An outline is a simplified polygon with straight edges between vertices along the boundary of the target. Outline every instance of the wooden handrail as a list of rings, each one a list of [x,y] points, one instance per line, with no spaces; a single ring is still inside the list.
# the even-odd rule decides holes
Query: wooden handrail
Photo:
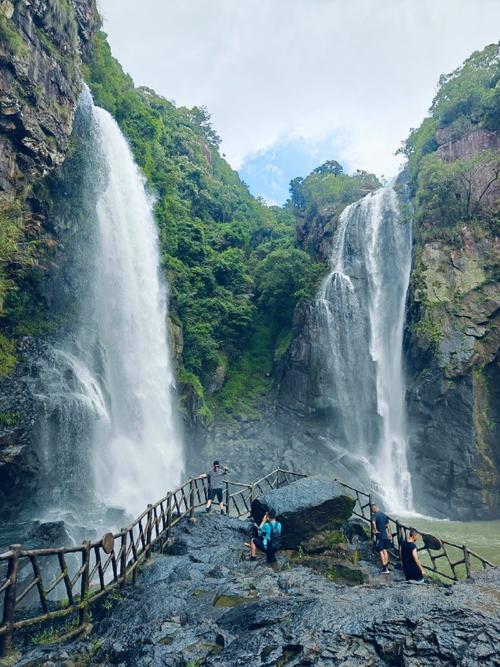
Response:
[[[172,543],[173,528],[187,516],[193,521],[196,509],[204,506],[208,495],[207,477],[192,477],[183,484],[146,508],[131,524],[114,533],[110,551],[109,536],[93,542],[87,541],[79,546],[43,548],[25,550],[19,545],[13,545],[5,552],[0,554],[0,565],[8,565],[5,577],[0,583],[0,596],[3,595],[3,615],[0,627],[0,657],[11,652],[14,630],[77,613],[79,626],[82,631],[87,627],[88,607],[116,586],[124,586],[131,575],[134,581],[138,565],[157,548],[163,550]],[[274,489],[308,475],[277,468],[252,484],[225,480],[227,511],[233,509],[238,517],[249,515],[252,501],[266,490],[262,484]],[[433,555],[425,546],[418,549],[426,552],[433,565],[426,568],[452,581],[458,580],[457,567],[464,565],[467,577],[472,576],[472,559],[478,561],[483,568],[494,567],[492,563],[465,546],[442,541],[443,551]],[[371,495],[335,480],[356,497],[356,504],[353,513],[371,525]],[[16,619],[16,607],[36,590],[42,613],[32,608],[23,610],[23,619]],[[62,586],[69,602],[64,609],[52,608],[48,600],[50,594]],[[392,552],[393,558],[398,558],[400,542],[410,528],[389,517],[396,527],[397,552]],[[50,559],[54,567],[50,582],[44,582],[44,570],[39,559]],[[19,584],[18,573],[25,565],[30,565],[34,576]],[[446,548],[459,549],[464,557],[456,562],[451,560]],[[74,569],[71,577],[68,564],[77,558],[81,562],[73,565]],[[446,573],[439,565],[443,558],[449,566]],[[231,486],[238,489],[232,493],[228,492]]]

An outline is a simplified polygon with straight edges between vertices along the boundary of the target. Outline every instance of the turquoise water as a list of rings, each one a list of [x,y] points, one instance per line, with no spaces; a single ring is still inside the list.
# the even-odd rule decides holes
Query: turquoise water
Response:
[[[403,524],[413,526],[417,529],[458,545],[466,545],[470,549],[495,564],[500,565],[500,520],[490,521],[458,522],[459,521],[440,520],[422,517],[406,518],[400,518]],[[453,553],[453,558],[457,554]]]

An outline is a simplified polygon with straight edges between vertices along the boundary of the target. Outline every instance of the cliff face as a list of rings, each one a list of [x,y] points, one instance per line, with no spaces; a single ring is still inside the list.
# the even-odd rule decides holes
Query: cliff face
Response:
[[[28,497],[37,472],[38,462],[31,436],[34,420],[32,395],[39,381],[37,360],[44,358],[44,340],[57,326],[56,298],[67,299],[68,285],[58,284],[59,297],[50,291],[49,284],[64,261],[65,249],[60,240],[56,221],[49,215],[51,194],[48,179],[63,162],[68,152],[77,100],[82,87],[80,68],[88,43],[100,20],[93,0],[44,0],[20,1],[0,0],[0,222],[3,234],[0,238],[0,501],[6,515]]]
[[[22,187],[47,174],[63,161],[67,149],[77,99],[82,85],[79,71],[81,56],[91,35],[98,25],[98,16],[93,0],[50,0],[20,1],[0,0],[0,118],[0,192],[10,195],[20,191]]]
[[[409,183],[414,211],[415,253],[410,293],[405,347],[408,361],[408,400],[413,481],[419,508],[426,512],[462,519],[498,517],[500,504],[500,267],[499,211],[500,191],[500,125],[498,111],[499,46],[494,44],[474,54],[456,71],[442,79],[429,116],[407,141],[406,152],[409,159],[405,174]]]
[[[495,223],[500,191],[497,164],[491,159],[480,161],[487,151],[498,151],[500,136],[496,131],[474,130],[454,140],[448,128],[437,132],[437,154],[448,163],[460,164],[476,160],[478,165],[466,173],[468,193],[472,202],[480,202],[481,214],[458,225],[451,238],[445,238],[440,230],[432,232],[432,222],[423,218],[418,229],[409,308],[409,326],[406,344],[409,363],[409,413],[411,429],[410,449],[413,460],[414,480],[419,504],[425,511],[460,518],[482,518],[498,516],[500,496],[500,293],[498,282],[500,271],[500,241]]]

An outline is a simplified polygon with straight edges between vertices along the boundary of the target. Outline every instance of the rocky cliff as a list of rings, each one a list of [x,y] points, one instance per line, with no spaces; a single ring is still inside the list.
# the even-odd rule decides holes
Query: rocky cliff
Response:
[[[50,185],[48,181],[68,155],[77,100],[82,87],[81,67],[90,39],[100,22],[94,0],[46,0],[20,1],[0,0],[0,220],[2,227],[0,243],[0,501],[7,514],[30,489],[37,470],[36,448],[31,448],[31,430],[35,418],[30,397],[38,381],[38,365],[32,361],[44,357],[42,339],[57,326],[57,314],[53,298],[48,289],[49,277],[57,273],[66,252],[59,241],[56,221],[47,214],[50,208]],[[61,300],[68,293],[67,286],[59,284]]]
[[[443,513],[458,518],[496,516],[500,502],[500,355],[500,293],[498,285],[500,262],[500,241],[494,228],[477,221],[465,222],[454,231],[454,239],[427,236],[425,226],[417,236],[409,311],[409,327],[406,346],[410,373],[409,407],[412,432],[410,444],[419,503],[426,511]],[[481,145],[498,148],[499,134],[476,131],[453,142],[440,143],[437,152],[449,161],[474,159],[482,154]],[[498,206],[498,181],[492,181],[492,165],[473,173],[473,198],[483,191],[488,195],[483,198],[485,206]]]
[[[68,145],[77,99],[82,85],[80,71],[81,58],[90,37],[97,27],[98,17],[94,0],[36,0],[32,2],[1,0],[0,5],[0,126],[0,192],[11,195],[46,174],[63,162]]]
[[[415,223],[415,254],[410,293],[406,342],[409,379],[408,401],[413,478],[418,506],[425,512],[461,519],[498,517],[500,502],[500,242],[498,235],[500,180],[500,134],[498,119],[490,106],[499,67],[498,46],[492,45],[479,54],[475,54],[458,70],[443,80],[429,117],[409,141],[427,134],[425,148],[419,155],[419,149],[410,148],[407,172],[412,189]],[[467,98],[470,80],[476,85],[473,99]]]

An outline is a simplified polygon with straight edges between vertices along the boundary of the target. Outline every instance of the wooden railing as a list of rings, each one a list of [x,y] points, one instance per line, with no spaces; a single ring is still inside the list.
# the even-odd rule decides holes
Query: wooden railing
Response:
[[[239,517],[243,517],[249,514],[251,506],[252,500],[264,494],[270,490],[275,489],[307,476],[307,475],[276,468],[273,472],[251,484],[245,484],[229,481],[226,484],[226,504],[229,510],[232,510]]]
[[[469,578],[476,572],[491,567],[495,567],[493,563],[471,550],[465,545],[460,545],[430,536],[422,532],[423,544],[417,547],[418,552],[425,570],[445,579],[456,582],[460,579]],[[372,540],[375,541],[372,524],[372,496],[336,480],[343,488],[356,498],[353,514],[369,524]],[[400,562],[400,549],[402,542],[408,538],[410,527],[389,516],[389,525],[392,538],[392,546],[389,550],[390,561],[398,566]]]
[[[8,551],[0,555],[0,605],[3,597],[3,615],[0,627],[0,657],[11,651],[14,631],[46,621],[59,619],[73,614],[77,616],[74,626],[64,637],[68,638],[82,631],[89,623],[89,607],[113,588],[124,586],[129,579],[134,583],[138,566],[156,549],[161,551],[172,543],[173,528],[184,518],[194,519],[195,511],[206,504],[208,493],[207,479],[198,477],[190,479],[177,489],[148,507],[135,521],[115,534],[109,533],[96,542],[86,541],[79,546],[24,550],[19,544],[10,546]],[[426,569],[448,579],[455,581],[464,576],[470,577],[475,569],[493,566],[490,562],[466,547],[441,540],[441,549],[435,553],[424,544],[419,550],[427,555]],[[250,485],[226,480],[225,485],[226,511],[240,517],[250,514],[251,500],[307,475],[278,469]],[[368,523],[371,529],[371,496],[337,480],[347,494],[356,499],[353,514]],[[393,561],[399,561],[399,547],[410,528],[389,516],[394,545],[390,552]],[[457,561],[449,552],[457,548],[460,553]]]
[[[5,553],[0,554],[0,605],[3,597],[3,615],[0,627],[0,657],[11,652],[14,631],[46,621],[77,615],[74,626],[65,637],[79,633],[88,625],[89,607],[113,588],[124,586],[129,579],[135,581],[138,566],[156,549],[161,551],[172,542],[173,528],[184,518],[194,518],[195,511],[206,504],[208,493],[208,479],[199,477],[190,479],[177,489],[150,506],[132,523],[115,534],[109,533],[96,542],[86,541],[79,546],[24,550],[20,544],[11,545]],[[249,512],[252,499],[271,489],[277,488],[304,475],[278,469],[253,484],[240,484],[229,480],[225,482],[226,510],[240,517]]]

